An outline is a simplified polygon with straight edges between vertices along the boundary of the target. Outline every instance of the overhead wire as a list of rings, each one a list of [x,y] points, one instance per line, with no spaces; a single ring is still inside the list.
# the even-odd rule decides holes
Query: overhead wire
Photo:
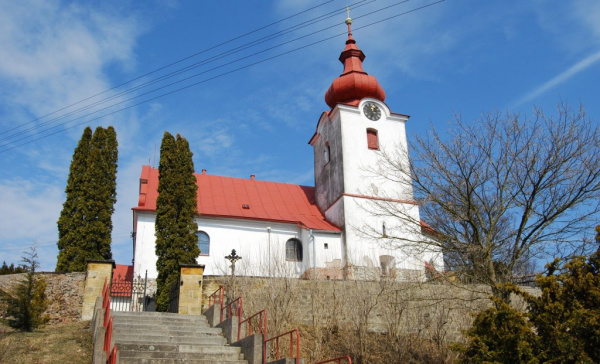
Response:
[[[336,15],[341,11],[345,11],[345,7],[319,16],[275,33],[271,34],[235,48],[213,56],[167,74],[115,94],[106,98],[67,113],[26,129],[24,129],[10,135],[0,138],[0,142],[9,140],[9,144],[27,138],[23,138],[10,141],[16,137],[25,133],[39,129],[56,121],[61,120],[78,113],[87,110],[138,90],[167,79],[184,73],[201,66],[226,57],[278,37],[289,33],[295,30],[323,21]],[[352,5],[364,3],[355,7],[358,8],[374,1],[362,0]],[[79,117],[85,117],[104,110],[107,108],[103,108]],[[183,79],[183,81],[195,77],[200,74],[197,74]],[[174,84],[171,84],[154,89],[157,90],[170,86]],[[322,31],[337,26],[337,24],[321,30]],[[108,108],[121,104],[121,103],[109,105]],[[284,45],[292,41],[289,41],[280,45]],[[44,131],[52,129],[54,127],[43,130]],[[253,56],[258,53],[254,53],[249,56]],[[307,36],[317,33],[313,32]],[[55,126],[65,125],[63,123]],[[161,69],[167,68],[163,66]],[[126,101],[134,99],[134,98],[126,100]]]
[[[83,99],[37,118],[8,130],[0,132],[1,135],[49,116],[96,97],[133,82],[180,63],[185,61],[205,52],[215,49],[265,29],[287,20],[318,8],[334,1],[335,0],[328,0],[318,5],[314,6],[281,19],[238,36],[205,49],[156,69],[122,83],[96,94]]]
[[[105,114],[98,117],[83,121],[54,132],[44,135],[4,149],[0,149],[0,154],[19,147],[51,136],[87,123],[97,120],[160,98],[236,72],[306,48],[346,34],[346,32],[342,32],[285,52],[269,57],[260,60],[222,73],[176,89],[142,101],[113,111]],[[40,131],[45,132],[94,114],[124,103],[185,81],[198,76],[232,64],[249,57],[243,57],[238,59],[191,76],[186,77],[185,79],[174,82],[141,94],[131,98],[95,111],[68,121]],[[355,28],[355,31],[376,25],[389,20],[444,2],[446,0],[439,0],[413,9],[390,16],[368,24]],[[307,37],[339,25],[340,24],[336,24],[308,34],[252,54],[250,56],[256,55]],[[382,8],[355,18],[356,19],[373,14],[411,0],[405,0],[399,3]],[[27,136],[22,138],[11,141],[11,144],[31,137]]]

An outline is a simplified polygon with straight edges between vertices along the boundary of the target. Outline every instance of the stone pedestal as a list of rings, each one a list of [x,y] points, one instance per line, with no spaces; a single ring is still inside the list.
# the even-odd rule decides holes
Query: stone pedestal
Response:
[[[87,260],[87,270],[86,275],[81,320],[91,320],[93,316],[96,299],[101,296],[105,281],[110,285],[112,278],[112,272],[115,267],[115,263],[114,260]]]
[[[204,265],[180,265],[180,272],[179,303],[178,314],[195,315],[202,315],[202,292]]]

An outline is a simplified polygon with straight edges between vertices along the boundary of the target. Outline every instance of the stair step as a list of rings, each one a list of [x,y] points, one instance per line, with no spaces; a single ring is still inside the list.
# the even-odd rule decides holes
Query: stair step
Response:
[[[226,346],[213,346],[191,345],[182,344],[182,345],[163,343],[165,344],[151,344],[129,343],[120,342],[118,348],[118,352],[130,351],[134,351],[138,352],[143,351],[156,352],[154,351],[168,352],[191,353],[216,354],[234,354],[239,355],[241,351],[240,347]]]
[[[197,364],[247,364],[239,347],[228,346],[220,328],[211,328],[205,316],[197,316],[152,312],[113,312],[113,334],[114,342],[117,347],[120,364],[172,364],[176,363]]]
[[[206,317],[201,315],[185,315],[173,313],[157,312],[124,312],[112,311],[113,316],[119,318],[152,319],[154,320],[159,319],[171,320],[194,321],[207,321]]]
[[[134,325],[123,325],[119,322],[116,326],[113,322],[113,333],[121,333],[126,335],[130,334],[133,335],[141,333],[146,333],[156,335],[168,334],[175,335],[219,335],[223,332],[220,328],[215,328],[173,327],[156,326]]]
[[[119,358],[124,358],[157,359],[171,358],[174,359],[198,359],[231,360],[240,360],[240,354],[230,353],[208,353],[210,354],[202,353],[197,353],[189,352],[191,353],[175,352],[147,351],[119,351]]]
[[[174,344],[203,345],[225,345],[226,341],[224,337],[220,336],[210,336],[198,338],[192,337],[191,338],[175,336],[161,336],[139,335],[134,337],[130,336],[126,337],[114,336],[115,343],[134,343],[161,344],[170,343]]]
[[[119,357],[119,363],[122,364],[248,364],[247,360],[223,360],[201,359],[167,359],[155,358],[151,359],[147,358],[140,359],[136,358],[126,358],[120,359]]]

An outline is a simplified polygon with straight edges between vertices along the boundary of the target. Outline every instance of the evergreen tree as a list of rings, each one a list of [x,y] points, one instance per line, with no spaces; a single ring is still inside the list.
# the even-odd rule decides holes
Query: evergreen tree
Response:
[[[469,341],[468,346],[455,344],[454,349],[464,354],[459,362],[464,364],[475,363],[501,363],[505,364],[522,363],[538,363],[534,352],[536,338],[531,325],[522,313],[512,307],[503,300],[498,298],[492,298],[493,306],[477,314],[473,326],[465,333]]]
[[[527,296],[529,307],[529,317],[535,328],[541,344],[538,355],[542,362],[563,363],[600,363],[600,250],[588,258],[580,256],[572,259],[561,267],[558,259],[548,265],[548,273],[544,276],[540,276],[535,280],[542,292],[538,297]]]
[[[46,282],[44,278],[34,274],[38,266],[36,248],[34,244],[23,258],[27,272],[24,279],[20,280],[12,290],[0,290],[0,297],[6,304],[6,312],[8,317],[4,320],[9,326],[26,331],[31,331],[47,322],[48,318],[43,314],[46,309],[48,304],[45,292],[46,286]]]
[[[58,222],[59,230],[59,253],[56,271],[85,271],[87,259],[110,259],[112,255],[110,249],[112,226],[111,218],[116,200],[116,176],[118,155],[116,133],[113,127],[103,128],[98,126],[92,136],[91,128],[87,127],[75,151],[72,162],[66,191],[67,197]]]
[[[523,295],[528,304],[527,313],[521,313],[498,298],[494,299],[494,306],[478,314],[471,329],[466,332],[469,342],[467,346],[458,345],[454,348],[463,353],[461,363],[478,363],[482,362],[505,363],[600,363],[600,250],[588,258],[579,256],[561,265],[558,259],[548,265],[547,274],[538,276],[536,281],[542,292],[539,296],[532,296],[520,291],[515,286],[504,286],[503,290]]]
[[[159,167],[159,180],[156,216],[156,248],[158,277],[157,278],[157,286],[156,307],[159,312],[168,310],[170,286],[179,280],[179,270],[180,264],[195,264],[197,258],[200,253],[197,243],[197,225],[194,220],[194,216],[197,211],[197,188],[191,152],[187,140],[178,134],[176,140],[170,133],[165,132],[161,145]]]
[[[15,267],[13,262],[10,266],[7,265],[5,261],[4,261],[1,268],[0,269],[0,275],[7,275],[12,274],[23,273],[27,272],[27,268],[23,266],[19,266]]]
[[[72,271],[71,266],[73,260],[79,253],[79,249],[78,245],[81,240],[80,236],[80,227],[84,219],[84,214],[83,209],[85,202],[85,195],[82,188],[85,184],[86,179],[85,175],[88,168],[88,163],[90,152],[90,147],[92,136],[92,131],[90,127],[86,127],[80,140],[74,152],[70,167],[66,190],[66,199],[58,221],[58,227],[59,239],[57,244],[59,251],[57,262],[56,271],[63,272]]]

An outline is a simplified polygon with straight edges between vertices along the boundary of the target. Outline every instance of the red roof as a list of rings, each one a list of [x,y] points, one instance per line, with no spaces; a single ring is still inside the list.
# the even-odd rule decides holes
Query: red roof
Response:
[[[368,74],[363,70],[362,63],[365,58],[364,53],[356,46],[356,42],[352,37],[350,23],[348,23],[348,38],[346,42],[346,46],[339,59],[344,65],[344,70],[342,74],[333,81],[325,95],[325,101],[332,109],[338,104],[345,104],[357,106],[363,98],[369,97],[384,101],[386,96],[385,92],[378,82],[376,78]]]
[[[116,264],[113,270],[112,282],[111,289],[111,297],[129,297],[132,295],[133,279],[133,265],[126,265]]]
[[[206,216],[258,220],[298,224],[300,227],[318,230],[340,231],[340,228],[327,221],[316,205],[314,195],[314,187],[303,186],[283,183],[260,181],[253,179],[247,179],[209,175],[204,172],[195,175],[198,187],[198,200],[197,207],[199,216]],[[158,170],[146,165],[142,168],[138,206],[132,209],[140,211],[155,211],[158,192]]]
[[[133,266],[129,265],[115,264],[115,268],[113,270],[113,282],[126,280],[131,281],[133,278]]]

